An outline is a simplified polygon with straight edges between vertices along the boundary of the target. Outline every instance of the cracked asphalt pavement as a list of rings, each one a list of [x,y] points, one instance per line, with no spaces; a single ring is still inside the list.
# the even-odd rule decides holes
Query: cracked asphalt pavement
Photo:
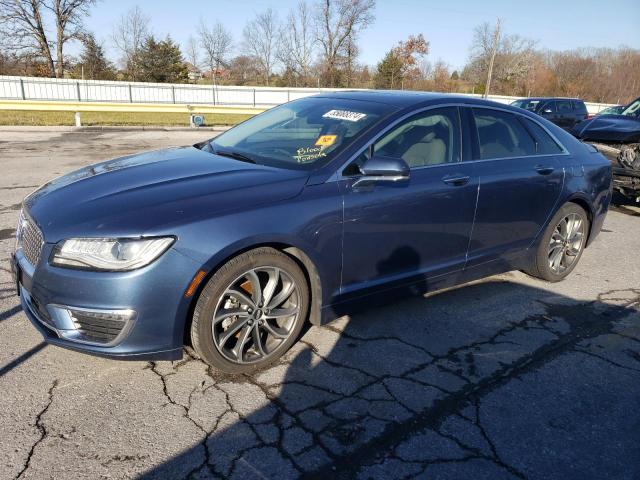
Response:
[[[640,210],[625,206],[610,212],[598,240],[587,250],[573,274],[561,284],[547,284],[517,272],[492,277],[454,289],[404,300],[359,312],[322,327],[310,327],[293,349],[272,367],[251,375],[232,377],[214,371],[188,351],[178,362],[123,362],[92,357],[46,345],[20,309],[8,266],[21,199],[48,179],[91,162],[151,148],[190,143],[206,138],[211,132],[114,131],[68,132],[38,130],[0,132],[0,478],[194,478],[284,478],[572,479],[640,479]]]

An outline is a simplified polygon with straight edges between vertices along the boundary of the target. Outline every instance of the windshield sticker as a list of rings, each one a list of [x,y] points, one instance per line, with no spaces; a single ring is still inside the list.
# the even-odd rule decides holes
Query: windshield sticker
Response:
[[[343,120],[352,122],[356,122],[366,117],[366,114],[362,113],[343,110],[331,110],[324,114],[322,118],[330,118],[339,120]]]
[[[337,138],[337,135],[321,135],[317,140],[314,145],[317,146],[325,148],[330,146],[334,144]]]
[[[292,157],[299,163],[303,163],[310,162],[322,157],[326,157],[326,153],[324,152],[322,147],[302,147],[297,149],[296,154]]]

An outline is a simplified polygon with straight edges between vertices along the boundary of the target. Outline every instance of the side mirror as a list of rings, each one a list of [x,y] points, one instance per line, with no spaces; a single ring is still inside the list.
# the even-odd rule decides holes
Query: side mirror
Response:
[[[373,156],[362,165],[361,170],[362,176],[355,181],[353,185],[355,187],[363,186],[378,183],[388,182],[393,183],[405,181],[409,180],[409,173],[410,169],[408,165],[404,160],[400,158],[381,156]]]
[[[545,109],[544,109],[542,113],[545,114],[550,114],[554,112],[551,109],[547,108]]]

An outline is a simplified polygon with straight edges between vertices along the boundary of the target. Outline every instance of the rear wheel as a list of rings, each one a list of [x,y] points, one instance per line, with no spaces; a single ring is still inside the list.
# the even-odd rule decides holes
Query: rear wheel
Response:
[[[558,211],[549,224],[541,240],[537,250],[533,267],[526,272],[531,275],[548,281],[555,282],[562,280],[568,276],[576,266],[583,252],[586,242],[589,229],[589,222],[587,214],[579,205],[572,203],[567,203]]]
[[[206,285],[195,307],[191,331],[192,344],[197,353],[215,368],[230,373],[242,373],[266,366],[279,358],[297,339],[308,313],[309,305],[309,291],[305,275],[295,261],[283,253],[271,248],[265,247],[250,251],[235,257],[218,270]]]

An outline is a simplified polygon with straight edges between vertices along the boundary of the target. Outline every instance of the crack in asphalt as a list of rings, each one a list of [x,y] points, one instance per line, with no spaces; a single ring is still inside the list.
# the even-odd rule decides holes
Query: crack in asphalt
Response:
[[[621,364],[615,361],[599,355],[584,349],[576,347],[573,351],[579,353],[581,353],[608,363],[614,367],[623,369],[631,371],[640,374],[640,369],[638,369]],[[629,352],[629,356],[639,355],[635,352]]]
[[[28,453],[27,458],[21,470],[15,478],[16,480],[20,478],[25,474],[29,467],[33,456],[38,445],[47,437],[48,433],[46,428],[42,420],[43,415],[47,412],[53,401],[55,388],[58,384],[58,380],[56,378],[48,391],[48,400],[43,409],[38,414],[36,417],[35,426],[40,434],[39,438],[33,443]]]
[[[41,186],[42,185],[18,185],[14,186],[6,186],[0,187],[0,191],[4,191],[21,189],[32,188],[37,188]]]
[[[197,387],[194,387],[189,396],[189,400],[187,405],[184,405],[174,400],[168,390],[166,377],[177,373],[176,370],[193,360],[190,356],[188,359],[177,363],[173,366],[174,372],[163,374],[157,370],[157,362],[149,362],[149,369],[159,377],[162,383],[163,393],[169,404],[179,407],[183,410],[183,417],[190,421],[203,435],[203,439],[201,443],[204,449],[205,455],[205,460],[202,465],[193,470],[186,478],[191,478],[192,474],[199,470],[206,465],[208,465],[208,460],[210,457],[207,441],[208,437],[212,432],[208,431],[192,418],[189,414],[191,406],[191,399],[193,394]]]

